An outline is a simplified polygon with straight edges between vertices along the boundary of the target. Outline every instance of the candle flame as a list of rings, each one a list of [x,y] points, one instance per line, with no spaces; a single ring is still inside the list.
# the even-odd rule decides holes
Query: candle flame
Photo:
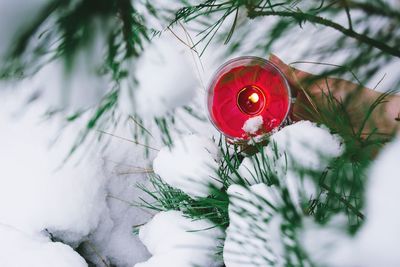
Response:
[[[253,103],[257,103],[259,100],[259,95],[257,93],[253,93],[247,98]]]

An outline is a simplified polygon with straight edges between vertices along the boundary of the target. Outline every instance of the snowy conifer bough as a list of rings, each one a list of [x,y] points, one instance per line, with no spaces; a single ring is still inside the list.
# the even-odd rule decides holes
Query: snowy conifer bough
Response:
[[[0,5],[0,172],[0,267],[82,267],[89,266],[144,267],[267,267],[271,266],[317,267],[400,266],[399,156],[400,138],[383,134],[370,123],[371,116],[377,118],[387,95],[383,94],[354,119],[352,110],[360,108],[332,96],[334,84],[321,82],[325,78],[349,79],[363,87],[377,87],[381,92],[399,89],[400,27],[399,0],[378,1],[358,0],[335,1],[201,0],[196,1],[70,0],[1,0]],[[308,84],[302,81],[297,101],[303,96],[311,105],[304,108],[309,118],[322,124],[301,121],[279,130],[265,140],[258,135],[264,120],[256,116],[239,125],[252,139],[255,155],[244,154],[240,147],[214,136],[199,100],[203,100],[206,79],[201,81],[196,77],[207,76],[223,61],[235,55],[251,55],[264,57],[272,51],[299,68],[319,67],[317,86],[327,95],[306,95]],[[138,237],[131,229],[139,230]],[[313,105],[314,100],[324,105]]]
[[[175,214],[202,221],[208,219],[209,228],[215,228],[219,231],[225,230],[226,236],[222,251],[224,263],[226,267],[247,266],[277,266],[311,264],[313,259],[308,257],[301,244],[302,224],[311,220],[317,202],[322,204],[326,199],[326,191],[319,187],[318,180],[345,152],[344,140],[337,135],[331,134],[327,127],[304,121],[287,126],[269,137],[269,145],[259,148],[259,152],[242,160],[236,151],[229,149],[221,149],[222,161],[219,165],[218,147],[210,140],[196,136],[188,136],[175,141],[172,148],[162,148],[153,163],[154,170],[163,182],[154,182],[155,192],[151,191],[155,201],[150,207],[162,210],[176,210]],[[163,211],[140,230],[140,236],[153,256],[146,264],[164,261],[173,264],[183,264],[174,260],[175,251],[160,254],[154,250],[155,243],[150,243],[146,236],[157,229],[151,230],[153,224],[158,222],[169,213]],[[206,260],[199,257],[199,266],[211,266]],[[207,231],[198,231],[198,236],[207,235]],[[161,239],[158,247],[164,246]],[[218,247],[218,241],[214,240],[214,245]],[[208,168],[211,164],[214,168]],[[182,255],[180,259],[186,259]],[[165,246],[169,247],[167,241]]]
[[[208,173],[196,182],[184,185],[186,175],[182,176],[179,170],[170,166],[182,161],[183,156],[191,157],[195,147],[204,147],[207,142],[195,142],[197,138],[185,138],[176,142],[177,146],[160,152],[154,163],[155,171],[166,183],[154,183],[156,190],[152,196],[155,200],[150,207],[162,210],[173,210],[188,221],[192,220],[207,221],[209,227],[225,233],[221,251],[213,252],[223,255],[223,264],[228,267],[293,266],[374,266],[381,260],[392,266],[397,260],[395,250],[384,252],[373,248],[369,249],[368,244],[379,235],[379,225],[387,225],[387,229],[397,232],[394,226],[399,214],[393,215],[388,211],[373,205],[383,201],[376,200],[376,196],[387,192],[391,203],[396,203],[398,187],[386,188],[392,184],[395,171],[386,175],[387,179],[378,181],[382,168],[390,168],[390,164],[396,167],[394,154],[398,146],[399,141],[387,147],[368,173],[370,181],[367,189],[366,214],[360,203],[364,190],[360,188],[352,191],[346,185],[334,183],[345,179],[351,185],[365,179],[370,160],[364,161],[364,155],[354,162],[354,151],[349,151],[345,144],[354,145],[350,140],[331,133],[327,127],[306,121],[301,121],[288,126],[273,134],[265,147],[258,147],[259,152],[252,156],[244,157],[234,150],[221,147],[222,162],[213,168],[219,167],[217,174],[222,186],[211,185],[207,191],[204,182],[213,175],[208,168],[202,170]],[[169,266],[186,266],[185,257],[175,260],[176,250],[160,254],[154,251],[154,243],[150,244],[146,237],[147,233],[159,230],[149,230],[154,221],[161,223],[157,216],[140,230],[141,239],[154,256],[146,264],[163,262]],[[394,237],[380,238],[382,247],[393,246]],[[211,266],[208,258],[203,258],[200,254],[196,265],[187,266]],[[203,162],[208,156],[210,163],[215,162],[216,149],[213,153],[204,153]],[[187,248],[200,243],[187,238],[182,238]],[[353,196],[354,200],[341,195],[339,189]],[[371,261],[363,259],[363,252],[369,252]],[[207,237],[207,231],[197,231],[198,236]],[[357,231],[354,238],[349,235],[349,231]],[[159,216],[164,216],[170,211],[162,211]],[[163,222],[164,226],[171,227],[169,222]],[[208,247],[208,240],[201,243]],[[161,164],[169,159],[169,164]],[[159,248],[165,243],[160,241]],[[383,261],[381,255],[386,255]],[[379,212],[380,216],[373,215]]]
[[[294,213],[302,213],[302,206],[307,206],[309,200],[316,197],[317,188],[309,176],[300,173],[304,171],[323,171],[334,157],[338,157],[342,152],[340,138],[330,134],[328,129],[305,121],[289,125],[271,136],[269,145],[265,147],[253,158],[245,158],[239,167],[238,172],[249,188],[237,185],[231,185],[228,190],[229,200],[229,226],[226,232],[227,236],[224,247],[224,259],[227,267],[250,266],[284,266],[288,263],[285,257],[285,250],[297,243],[294,234],[283,231],[286,222],[281,210],[288,210]],[[268,177],[270,172],[276,177],[277,183],[273,182],[273,177]],[[242,249],[248,252],[242,254]]]

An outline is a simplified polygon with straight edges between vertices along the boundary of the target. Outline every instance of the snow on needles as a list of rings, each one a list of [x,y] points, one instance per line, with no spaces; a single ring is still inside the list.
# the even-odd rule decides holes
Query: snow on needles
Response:
[[[162,148],[153,162],[153,166],[154,172],[160,176],[163,180],[171,186],[179,189],[193,197],[206,197],[209,193],[210,185],[221,188],[223,184],[218,180],[216,171],[220,160],[220,155],[218,146],[210,139],[196,135],[189,135],[175,141],[172,148],[166,147]]]
[[[326,167],[329,160],[342,154],[343,150],[343,146],[341,146],[342,139],[337,135],[332,135],[327,127],[323,126],[324,125],[318,126],[316,124],[309,121],[300,121],[282,129],[271,136],[270,143],[275,143],[282,160],[285,153],[288,157],[290,167],[298,167],[310,170],[322,170]],[[268,156],[274,154],[273,147],[270,145],[266,147]]]
[[[326,127],[322,126],[318,126],[314,123],[307,121],[301,121],[285,127],[271,136],[269,144],[263,148],[263,152],[267,158],[273,160],[274,167],[277,171],[278,175],[283,175],[286,168],[294,170],[301,169],[319,171],[324,170],[331,159],[342,154],[343,150],[342,139],[337,135],[332,135]],[[254,170],[254,165],[250,156],[244,159],[239,169],[239,173],[250,181],[251,185],[261,181],[255,181],[249,170]]]
[[[179,211],[159,212],[150,222],[140,228],[139,235],[140,239],[145,245],[153,256],[146,262],[136,264],[135,267],[178,267],[201,266],[213,267],[222,265],[222,260],[216,258],[217,247],[221,245],[221,240],[224,236],[223,231],[216,227],[210,221],[202,219],[194,221],[186,217]]]
[[[228,188],[229,202],[229,214],[230,224],[226,231],[226,238],[223,252],[224,260],[226,267],[242,267],[273,266],[278,267],[283,265],[284,248],[281,239],[281,225],[282,219],[280,214],[276,214],[272,207],[279,205],[279,199],[273,198],[276,196],[274,187],[270,187],[264,184],[252,185],[249,189],[239,185],[232,185]]]
[[[284,241],[281,225],[283,221],[282,215],[276,212],[284,202],[276,186],[267,186],[261,173],[266,173],[266,177],[273,172],[279,180],[281,187],[287,187],[292,203],[302,213],[302,203],[308,203],[309,199],[316,193],[315,183],[305,175],[299,178],[299,170],[323,171],[332,159],[340,155],[343,150],[340,137],[331,134],[327,128],[307,121],[301,121],[284,128],[270,137],[270,143],[259,153],[252,157],[248,157],[244,159],[238,170],[240,175],[250,187],[247,188],[239,185],[232,185],[228,188],[229,202],[229,216],[230,224],[226,232],[226,240],[224,246],[224,258],[226,267],[285,266]],[[267,165],[255,163],[268,161]]]

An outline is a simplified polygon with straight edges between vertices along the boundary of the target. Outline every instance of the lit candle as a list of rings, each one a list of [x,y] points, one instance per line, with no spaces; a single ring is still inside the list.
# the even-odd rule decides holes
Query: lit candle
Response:
[[[285,120],[290,109],[290,89],[285,78],[276,66],[266,60],[255,57],[241,57],[230,61],[224,64],[215,74],[208,90],[208,106],[210,118],[218,130],[231,140],[240,141],[244,141],[248,140],[255,135],[262,135],[272,131],[281,125]],[[263,124],[256,133],[250,134],[242,129],[244,125],[249,119],[259,116],[262,118]]]
[[[260,113],[264,108],[266,103],[265,94],[256,86],[252,85],[244,87],[242,90],[241,89],[237,95],[237,104],[240,110],[244,113],[250,115],[256,115]]]

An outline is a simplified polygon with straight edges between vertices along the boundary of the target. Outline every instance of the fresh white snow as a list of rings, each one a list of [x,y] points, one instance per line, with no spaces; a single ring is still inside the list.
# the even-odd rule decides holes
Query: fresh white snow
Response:
[[[139,196],[144,197],[142,192],[136,187],[136,182],[147,183],[146,174],[140,171],[149,169],[148,160],[143,158],[143,149],[127,141],[110,136],[107,148],[90,146],[90,143],[83,145],[74,156],[64,163],[64,160],[76,139],[78,133],[87,117],[62,129],[62,118],[56,115],[50,120],[44,120],[45,105],[40,101],[31,104],[27,107],[21,105],[28,97],[25,91],[19,91],[0,91],[0,97],[3,103],[0,107],[1,148],[0,153],[0,225],[9,225],[3,231],[14,229],[24,235],[47,241],[48,245],[44,246],[29,245],[26,249],[35,248],[31,253],[37,253],[39,258],[48,255],[47,248],[53,246],[48,239],[49,232],[58,240],[71,246],[70,251],[82,242],[81,248],[86,259],[101,266],[103,260],[109,264],[125,267],[147,259],[149,255],[137,236],[132,231],[133,225],[144,223],[151,217],[151,213],[132,206],[131,202],[138,201]],[[10,246],[17,253],[23,255],[23,251],[16,251],[25,247],[16,243],[12,247],[1,234],[0,243],[0,261],[8,250],[1,248]],[[65,266],[49,260],[49,265],[44,265],[44,258],[39,267]],[[114,132],[118,136],[129,137],[129,130]],[[16,261],[15,266],[8,262],[0,267],[25,266]],[[68,267],[82,266],[80,261],[71,261]],[[56,257],[61,261],[64,254],[67,265],[68,261],[67,252]],[[79,254],[75,253],[75,258],[80,258]],[[89,140],[94,136],[90,135]]]
[[[285,161],[284,154],[287,154],[288,164],[288,168],[301,168],[318,171],[324,169],[332,158],[337,157],[342,154],[343,150],[342,139],[337,135],[332,135],[327,127],[321,125],[319,126],[312,122],[308,121],[299,121],[284,128],[272,135],[270,139],[270,143],[275,143],[279,154],[279,161]],[[266,147],[266,155],[273,158],[274,152],[273,145],[272,144]]]
[[[69,246],[58,242],[51,242],[49,239],[39,235],[28,235],[14,228],[0,224],[0,266],[9,267],[56,267],[87,267],[87,264],[83,258]]]
[[[379,265],[386,266],[397,266],[400,262],[400,248],[399,244],[400,230],[400,211],[398,205],[400,202],[400,136],[394,141],[385,147],[373,164],[369,174],[369,179],[367,184],[366,199],[366,212],[367,220],[363,227],[356,237],[357,245],[362,252],[361,254],[369,255],[369,257],[362,258],[362,265],[367,266],[375,266]]]
[[[154,172],[160,176],[163,180],[171,186],[180,189],[184,192],[193,197],[206,197],[209,193],[210,185],[221,188],[223,184],[218,180],[216,171],[220,160],[220,155],[218,146],[211,140],[205,137],[194,135],[188,135],[176,140],[172,148],[164,147],[160,150],[153,162],[153,166]]]
[[[57,119],[44,123],[42,115],[46,111],[37,104],[32,104],[26,109],[16,106],[10,97],[17,98],[17,92],[10,92],[11,96],[2,92],[1,98],[4,102],[0,114],[1,135],[0,142],[0,161],[2,173],[0,177],[0,223],[6,224],[28,233],[37,233],[47,229],[58,232],[66,242],[73,243],[79,241],[97,226],[101,211],[105,208],[104,189],[105,178],[99,171],[101,162],[99,158],[93,160],[87,159],[81,160],[82,164],[78,164],[76,159],[63,164],[64,160],[73,144],[77,127],[66,127],[58,140],[54,140],[61,125]],[[21,102],[26,98],[20,97]]]
[[[166,267],[182,267],[199,266],[216,267],[222,265],[222,260],[217,258],[216,254],[218,246],[220,246],[224,236],[224,232],[207,220],[194,220],[187,218],[179,211],[159,212],[154,218],[145,225],[140,228],[139,237],[153,256],[146,262],[136,264],[135,267],[157,267],[161,266]]]

